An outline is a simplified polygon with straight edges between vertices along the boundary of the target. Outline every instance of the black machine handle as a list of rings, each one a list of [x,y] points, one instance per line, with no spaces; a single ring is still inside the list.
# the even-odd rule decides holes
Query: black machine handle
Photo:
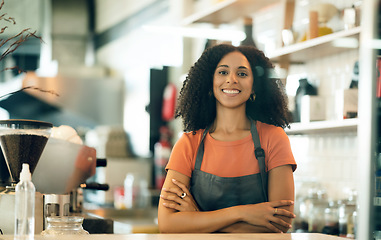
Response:
[[[108,191],[109,189],[109,185],[107,184],[102,184],[93,182],[91,183],[84,183],[80,184],[80,188],[85,189],[91,190],[95,190]]]
[[[107,165],[107,159],[103,158],[97,158],[96,161],[96,167],[106,167]]]

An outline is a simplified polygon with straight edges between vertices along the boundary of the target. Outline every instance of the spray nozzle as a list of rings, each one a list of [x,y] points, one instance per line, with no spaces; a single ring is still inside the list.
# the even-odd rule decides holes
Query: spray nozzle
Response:
[[[25,163],[23,163],[22,166],[22,170],[20,174],[20,180],[23,181],[30,181],[31,179],[31,175],[29,167],[29,164]]]

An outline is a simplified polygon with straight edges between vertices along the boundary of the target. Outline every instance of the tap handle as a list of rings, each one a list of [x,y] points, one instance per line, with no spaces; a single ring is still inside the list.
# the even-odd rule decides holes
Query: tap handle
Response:
[[[109,189],[109,184],[102,184],[93,182],[91,183],[83,183],[79,186],[83,189],[96,190],[108,191]]]
[[[107,165],[107,159],[105,158],[97,158],[96,163],[96,167],[106,167]]]

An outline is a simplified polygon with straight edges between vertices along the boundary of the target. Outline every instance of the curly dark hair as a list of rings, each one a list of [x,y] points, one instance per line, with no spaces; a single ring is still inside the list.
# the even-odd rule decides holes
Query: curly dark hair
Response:
[[[227,54],[234,51],[239,51],[245,56],[250,64],[253,74],[253,86],[256,96],[255,101],[246,101],[246,114],[249,118],[284,128],[289,126],[287,100],[283,85],[280,80],[269,76],[270,72],[275,68],[263,52],[254,47],[246,46],[236,46],[225,44],[221,44],[206,49],[198,60],[190,69],[179,95],[178,102],[175,114],[176,118],[181,117],[183,120],[183,130],[187,132],[193,131],[194,132],[200,129],[204,129],[213,123],[216,117],[216,100],[214,96],[209,93],[213,91],[213,76],[218,63]]]

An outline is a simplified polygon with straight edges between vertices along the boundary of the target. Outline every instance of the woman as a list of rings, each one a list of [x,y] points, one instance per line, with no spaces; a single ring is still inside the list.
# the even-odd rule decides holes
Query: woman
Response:
[[[182,117],[185,132],[173,148],[167,168],[167,176],[161,194],[158,212],[159,228],[161,232],[287,232],[294,217],[293,210],[294,189],[293,172],[297,167],[290,148],[289,140],[283,129],[289,124],[287,118],[287,101],[279,80],[268,77],[274,67],[262,52],[252,47],[238,47],[222,44],[207,49],[191,69],[183,85],[176,110],[176,117]]]

